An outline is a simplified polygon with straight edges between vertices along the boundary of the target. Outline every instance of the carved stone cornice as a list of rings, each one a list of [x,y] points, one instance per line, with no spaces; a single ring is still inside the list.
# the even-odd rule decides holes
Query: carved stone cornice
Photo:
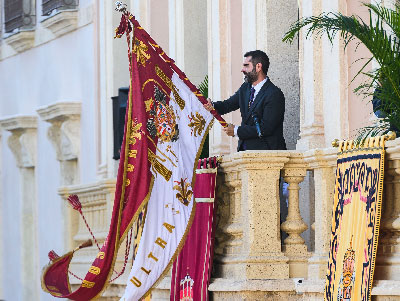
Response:
[[[35,32],[33,31],[21,31],[8,37],[4,40],[16,51],[20,53],[27,50],[33,47],[34,46]]]
[[[52,143],[56,151],[58,161],[74,160],[78,158],[80,147],[80,126],[81,102],[58,102],[39,109],[37,111],[41,119],[52,124],[48,131],[48,138]]]
[[[18,167],[25,168],[30,168],[35,167],[36,163],[37,135],[37,116],[15,116],[14,117],[10,117],[0,120],[0,127],[5,130],[9,131],[13,134],[8,138],[8,144],[14,155],[17,162]]]
[[[55,36],[60,36],[72,31],[76,29],[78,24],[78,10],[65,10],[59,12],[54,15],[49,17],[41,22],[42,26],[52,31]]]

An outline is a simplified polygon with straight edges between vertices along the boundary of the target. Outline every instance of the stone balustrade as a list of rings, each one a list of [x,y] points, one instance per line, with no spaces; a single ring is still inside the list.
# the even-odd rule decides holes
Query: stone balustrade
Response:
[[[215,300],[241,300],[245,299],[260,300],[267,298],[274,300],[321,300],[323,292],[329,249],[337,153],[335,148],[309,150],[305,152],[293,151],[247,151],[224,156],[219,171],[217,183],[217,230],[215,248],[213,279],[209,288]],[[376,300],[393,300],[400,297],[400,139],[387,142],[383,208],[379,246],[376,263],[374,287],[372,293],[376,296]],[[81,195],[82,204],[95,233],[102,239],[107,231],[112,208],[113,189],[114,181],[104,182],[93,185],[63,187],[59,192],[64,198],[70,193],[77,193]],[[153,297],[157,300],[168,300],[169,278],[167,277],[153,292]],[[90,237],[81,220],[77,227],[71,233],[71,238],[76,244]],[[289,184],[288,213],[285,219],[280,218],[286,204],[280,201],[281,188],[283,180]],[[121,279],[107,294],[108,298],[120,296],[125,288]],[[90,252],[95,253],[94,248],[77,256],[89,257]],[[301,193],[302,188],[313,192],[307,194]],[[311,235],[305,235],[305,231],[312,227]],[[312,212],[312,214],[301,216],[305,212]],[[288,236],[281,240],[282,235]]]

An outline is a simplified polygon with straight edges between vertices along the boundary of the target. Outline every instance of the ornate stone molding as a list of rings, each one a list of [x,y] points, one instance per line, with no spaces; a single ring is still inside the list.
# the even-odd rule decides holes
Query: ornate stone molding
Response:
[[[41,22],[42,26],[52,31],[55,36],[60,36],[72,31],[76,29],[78,24],[78,10],[65,10],[59,12],[54,15],[49,17]]]
[[[33,47],[34,46],[35,32],[36,31],[21,31],[8,37],[4,40],[16,51],[19,52],[23,52]]]
[[[37,127],[37,116],[15,116],[0,120],[0,127],[5,130],[9,131],[13,134],[8,138],[8,144],[14,155],[16,159],[18,167],[24,168],[28,168],[35,167],[36,163]]]
[[[41,119],[52,124],[48,131],[48,138],[52,143],[56,151],[58,161],[76,160],[79,156],[80,144],[80,126],[81,102],[58,102],[39,109],[37,111]]]

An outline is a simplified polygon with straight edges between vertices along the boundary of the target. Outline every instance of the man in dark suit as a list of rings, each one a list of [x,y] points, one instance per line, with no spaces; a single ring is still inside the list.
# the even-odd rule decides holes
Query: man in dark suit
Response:
[[[241,125],[237,126],[230,124],[224,130],[228,136],[236,136],[239,138],[238,151],[251,150],[285,150],[286,146],[283,134],[283,124],[285,108],[285,99],[282,91],[271,82],[267,76],[269,65],[269,58],[265,52],[258,50],[247,52],[244,56],[244,61],[242,71],[245,77],[245,81],[236,93],[225,101],[212,102],[208,98],[208,103],[203,106],[210,112],[213,108],[221,115],[240,109],[242,120]]]

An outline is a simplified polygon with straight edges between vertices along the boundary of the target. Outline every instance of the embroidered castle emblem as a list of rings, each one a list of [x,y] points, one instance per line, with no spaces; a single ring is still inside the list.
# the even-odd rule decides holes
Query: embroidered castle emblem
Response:
[[[176,118],[175,114],[173,110],[166,102],[166,95],[156,86],[154,86],[154,100],[149,103],[146,103],[146,105],[149,109],[149,118],[147,124],[147,128],[150,135],[154,138],[157,136],[162,142],[172,142],[177,140],[179,135],[179,131],[178,126],[176,122]]]
[[[190,277],[188,273],[187,274],[184,279],[183,278],[180,282],[180,301],[193,301],[193,288],[194,280]]]
[[[355,276],[355,252],[352,248],[352,241],[350,241],[350,245],[346,252],[344,256],[343,267],[342,275],[340,279],[338,291],[338,301],[351,301],[352,289],[354,284]]]
[[[174,182],[178,184],[174,186],[173,189],[178,191],[178,194],[177,192],[176,196],[180,202],[186,206],[188,206],[191,200],[193,193],[189,188],[191,188],[191,184],[186,182],[187,179],[181,179],[181,181],[176,181]]]

